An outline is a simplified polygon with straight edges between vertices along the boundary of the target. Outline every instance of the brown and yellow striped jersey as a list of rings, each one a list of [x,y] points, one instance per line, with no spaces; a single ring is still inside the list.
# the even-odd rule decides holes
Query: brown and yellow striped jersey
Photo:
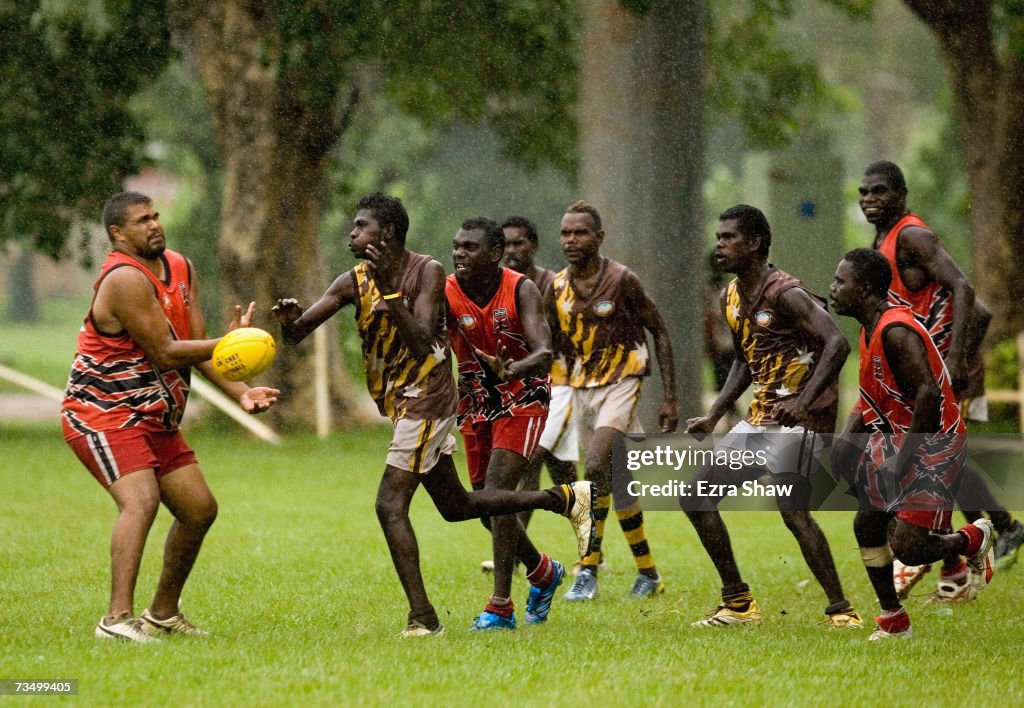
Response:
[[[810,379],[820,357],[823,344],[809,341],[793,322],[778,311],[777,304],[780,295],[791,288],[799,287],[824,307],[826,302],[808,290],[798,279],[771,265],[771,271],[760,293],[750,302],[742,295],[736,278],[726,288],[725,317],[752,376],[753,398],[746,420],[754,425],[775,424],[771,411],[777,402],[799,395]],[[834,380],[808,411],[814,423],[811,427],[815,432],[830,433],[834,431],[838,399],[838,382]]]
[[[553,282],[553,290],[562,340],[568,350],[568,384],[575,388],[589,388],[613,384],[628,377],[647,375],[649,355],[644,329],[640,315],[633,303],[627,302],[622,293],[622,281],[630,272],[626,266],[613,260],[602,258],[601,269],[596,285],[586,299],[579,298],[571,282],[568,268],[558,273]],[[553,369],[552,378],[557,378]]]
[[[432,352],[422,357],[416,358],[404,343],[373,278],[369,276],[367,263],[359,263],[352,271],[358,294],[355,314],[357,329],[362,341],[362,350],[367,387],[381,414],[395,421],[402,418],[418,420],[444,418],[455,414],[457,395],[451,364],[444,307],[439,308]],[[400,284],[404,306],[411,307],[420,293],[425,265],[435,259],[410,251],[408,263]]]

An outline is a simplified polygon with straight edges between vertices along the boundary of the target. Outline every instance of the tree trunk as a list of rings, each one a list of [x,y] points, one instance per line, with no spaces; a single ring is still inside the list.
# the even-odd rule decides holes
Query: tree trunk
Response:
[[[192,8],[193,35],[202,81],[212,108],[215,132],[224,164],[225,179],[218,250],[221,273],[222,301],[229,304],[257,301],[257,324],[277,332],[268,308],[280,297],[296,297],[307,307],[323,292],[327,283],[321,268],[317,234],[322,210],[322,190],[328,154],[340,134],[337,117],[329,106],[317,111],[295,99],[294,90],[281,75],[280,52],[274,14],[259,3],[229,0],[216,3],[196,2]],[[266,379],[285,393],[273,410],[276,423],[313,425],[312,338],[296,347],[280,346],[277,361]],[[352,383],[344,374],[337,351],[337,322],[327,322],[331,350],[332,397],[335,409],[344,414],[354,410]]]
[[[1012,214],[1011,205],[1020,204],[1022,154],[1019,144],[1020,133],[1019,118],[1021,84],[1011,86],[996,53],[990,0],[905,0],[906,4],[935,32],[942,48],[955,100],[956,118],[962,143],[970,194],[970,222],[976,291],[994,312],[990,335],[999,339],[1013,334],[1024,325],[1024,304],[1017,298],[1006,298],[1007,288],[1022,283],[1020,256],[1010,247],[1009,227],[1019,222],[1020,214]],[[1017,142],[1015,150],[1010,141],[1015,133]]]
[[[661,311],[672,338],[681,415],[698,413],[702,383],[703,339],[701,333],[705,252],[711,245],[710,236],[704,233],[702,187],[704,174],[703,77],[705,62],[705,8],[702,0],[656,0],[642,18],[623,8],[617,0],[593,0],[584,6],[579,124],[581,140],[581,184],[584,197],[602,212],[606,254],[626,263],[638,274]],[[652,384],[644,395],[644,421],[648,426],[661,400],[660,387]]]

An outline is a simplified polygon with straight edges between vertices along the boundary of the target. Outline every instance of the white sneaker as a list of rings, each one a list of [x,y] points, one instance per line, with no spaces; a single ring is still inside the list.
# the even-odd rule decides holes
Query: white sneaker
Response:
[[[960,583],[944,577],[937,582],[935,591],[930,596],[927,602],[949,605],[961,604],[972,601],[977,598],[977,589],[971,581],[971,576],[969,575]]]
[[[988,585],[993,576],[995,563],[995,554],[994,550],[995,532],[991,521],[985,517],[976,521],[972,524],[983,533],[983,541],[977,553],[966,559],[969,573],[969,584],[973,586],[975,593]]]
[[[571,488],[575,496],[575,501],[571,508],[567,510],[565,514],[570,520],[576,533],[578,542],[578,554],[581,558],[587,556],[592,545],[595,528],[593,515],[594,495],[594,488],[592,482],[583,481],[562,486]]]
[[[898,598],[902,600],[907,598],[912,590],[923,578],[931,569],[931,565],[924,565],[912,566],[903,564],[899,559],[893,559],[893,579]]]
[[[124,617],[113,620],[108,623],[106,618],[101,618],[94,631],[94,636],[100,638],[115,639],[123,641],[131,641],[139,643],[159,642],[157,638],[149,635],[145,629],[145,624],[141,618]]]
[[[184,617],[180,611],[172,617],[161,620],[154,617],[148,608],[141,614],[141,619],[144,623],[143,629],[150,635],[167,634],[181,634],[195,636],[208,636],[207,632],[196,627]]]

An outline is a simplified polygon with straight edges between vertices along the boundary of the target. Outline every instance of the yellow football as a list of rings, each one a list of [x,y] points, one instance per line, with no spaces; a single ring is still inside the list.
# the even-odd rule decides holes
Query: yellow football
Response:
[[[213,366],[218,373],[230,381],[246,381],[265,371],[273,362],[276,352],[275,341],[269,333],[259,328],[247,327],[233,330],[224,335],[214,349],[212,357]]]

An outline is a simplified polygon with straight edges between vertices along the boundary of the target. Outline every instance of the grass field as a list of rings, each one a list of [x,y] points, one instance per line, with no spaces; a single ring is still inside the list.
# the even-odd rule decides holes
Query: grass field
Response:
[[[1024,704],[1020,567],[998,576],[978,601],[943,615],[915,598],[908,605],[917,635],[909,642],[866,642],[868,631],[833,631],[821,624],[825,601],[776,514],[735,512],[727,516],[741,567],[767,617],[760,627],[702,631],[688,626],[716,604],[720,583],[684,516],[666,511],[646,515],[652,548],[669,588],[664,596],[639,604],[627,598],[635,574],[620,532],[612,521],[605,542],[613,572],[601,575],[601,597],[588,605],[556,602],[547,625],[481,636],[466,631],[491,589],[478,564],[490,556],[489,537],[478,523],[446,524],[421,491],[412,508],[428,589],[448,631],[446,636],[399,640],[407,609],[372,508],[388,430],[370,429],[323,440],[296,436],[277,449],[228,434],[198,431],[190,435],[221,508],[183,599],[184,610],[212,636],[138,647],[93,638],[92,631],[107,602],[109,537],[115,506],[65,448],[56,428],[0,425],[3,464],[0,509],[0,679],[79,679],[79,695],[73,701],[89,705],[581,705],[676,705],[953,705],[966,702]],[[830,539],[848,595],[867,617],[876,609],[850,530],[850,513],[818,514]],[[566,520],[540,512],[530,530],[539,546],[568,563],[575,541]],[[145,608],[154,586],[169,515],[162,511],[151,535],[137,593],[136,612]],[[521,613],[528,586],[519,576],[513,588]]]

